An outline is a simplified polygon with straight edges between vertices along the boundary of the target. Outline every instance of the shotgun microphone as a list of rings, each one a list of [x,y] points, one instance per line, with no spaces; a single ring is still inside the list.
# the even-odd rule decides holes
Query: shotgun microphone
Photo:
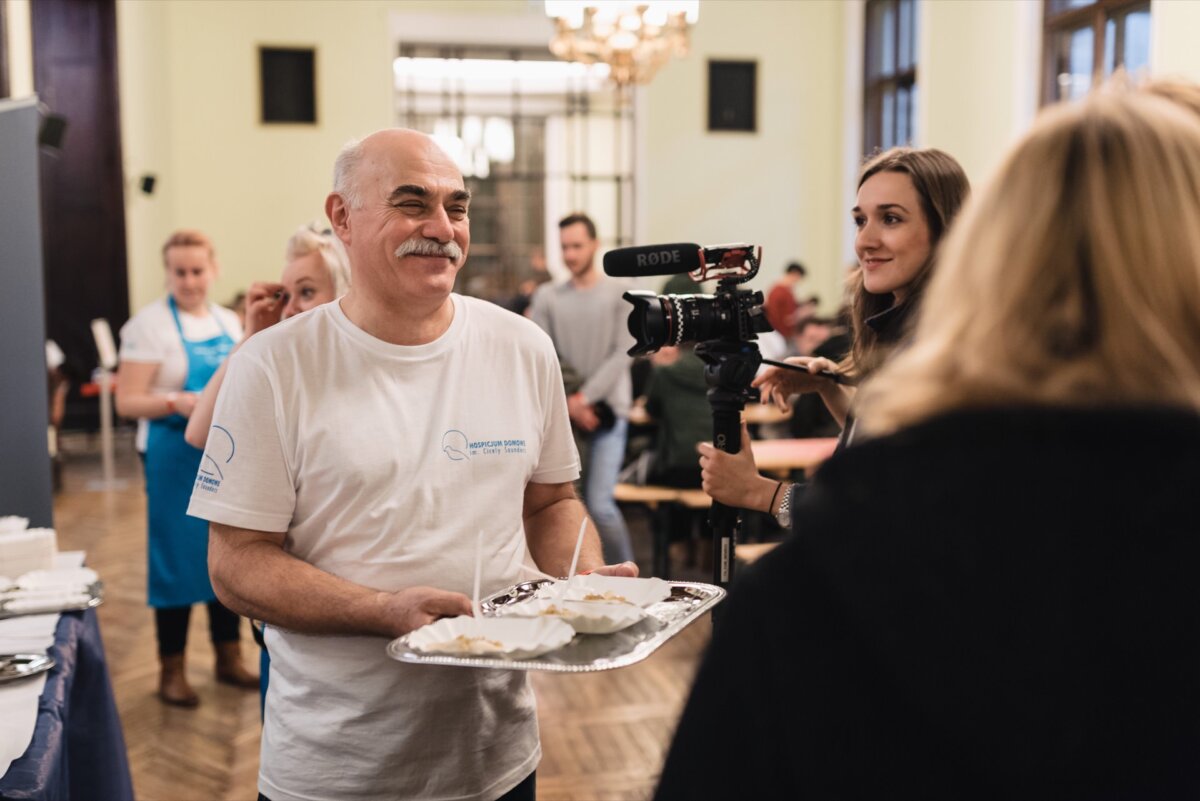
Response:
[[[604,273],[613,277],[634,277],[672,275],[696,270],[705,266],[704,247],[693,243],[675,243],[670,244],[620,248],[609,251],[604,255],[603,262]]]

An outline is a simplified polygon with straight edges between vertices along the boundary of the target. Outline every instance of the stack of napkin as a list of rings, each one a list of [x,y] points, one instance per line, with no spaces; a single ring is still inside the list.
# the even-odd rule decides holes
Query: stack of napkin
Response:
[[[0,576],[19,576],[34,571],[52,569],[57,551],[56,533],[53,529],[41,528],[28,529],[28,519],[15,517],[0,517]]]

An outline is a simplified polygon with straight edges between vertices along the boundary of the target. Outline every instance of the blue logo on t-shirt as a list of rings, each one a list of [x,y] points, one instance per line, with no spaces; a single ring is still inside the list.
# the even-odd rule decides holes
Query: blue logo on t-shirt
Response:
[[[455,429],[449,429],[442,436],[441,449],[451,461],[462,461],[481,456],[515,454],[523,454],[527,451],[525,439],[470,440],[463,431]]]
[[[211,493],[216,493],[224,477],[219,463],[229,463],[232,459],[236,450],[236,445],[234,439],[229,431],[223,427],[215,425],[210,430],[209,437],[196,481],[196,485],[201,489]]]
[[[445,431],[442,440],[442,451],[453,461],[459,461],[469,459],[468,451],[469,447],[468,439],[464,433],[458,430],[452,430]]]

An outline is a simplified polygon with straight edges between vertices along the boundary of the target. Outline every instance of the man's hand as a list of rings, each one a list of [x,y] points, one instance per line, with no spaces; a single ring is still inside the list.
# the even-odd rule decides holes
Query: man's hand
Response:
[[[593,432],[599,425],[600,421],[594,410],[593,406],[586,399],[582,393],[578,392],[567,398],[568,411],[571,421],[578,427],[587,432]]]
[[[639,574],[639,569],[635,562],[627,561],[613,565],[606,565],[596,568],[590,572],[593,574],[599,575],[636,578]]]
[[[393,636],[401,636],[441,618],[472,614],[471,600],[463,594],[436,589],[431,587],[419,586],[392,593],[385,594],[388,617],[396,622]]]
[[[279,322],[287,301],[283,294],[285,290],[282,284],[265,282],[254,282],[247,291],[245,337],[248,337]]]

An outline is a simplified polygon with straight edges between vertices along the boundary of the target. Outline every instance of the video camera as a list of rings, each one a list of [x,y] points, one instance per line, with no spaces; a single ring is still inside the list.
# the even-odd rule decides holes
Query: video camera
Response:
[[[633,305],[628,321],[629,331],[637,342],[628,354],[634,356],[652,353],[666,345],[680,345],[710,341],[750,342],[771,329],[763,310],[763,294],[739,287],[757,275],[761,260],[761,248],[746,244],[732,244],[704,247],[694,244],[675,244],[625,248],[609,251],[604,258],[604,270],[609,276],[626,277],[687,273],[697,284],[715,278],[719,280],[716,294],[659,295],[645,290],[627,291],[623,297]]]
[[[627,324],[637,343],[628,351],[631,356],[651,353],[667,345],[696,344],[695,353],[704,363],[709,402],[713,415],[713,445],[729,453],[737,453],[741,444],[741,413],[746,403],[758,399],[758,392],[749,386],[763,361],[756,342],[757,334],[771,330],[763,309],[763,293],[739,287],[757,274],[761,261],[761,248],[746,244],[720,245],[706,248],[695,244],[674,244],[616,249],[605,254],[604,269],[609,276],[626,277],[687,273],[697,283],[716,277],[719,285],[714,295],[660,295],[646,291],[627,291],[623,297],[633,305]],[[714,500],[708,517],[714,540],[714,582],[725,589],[733,582],[734,551],[741,522],[740,511]]]

